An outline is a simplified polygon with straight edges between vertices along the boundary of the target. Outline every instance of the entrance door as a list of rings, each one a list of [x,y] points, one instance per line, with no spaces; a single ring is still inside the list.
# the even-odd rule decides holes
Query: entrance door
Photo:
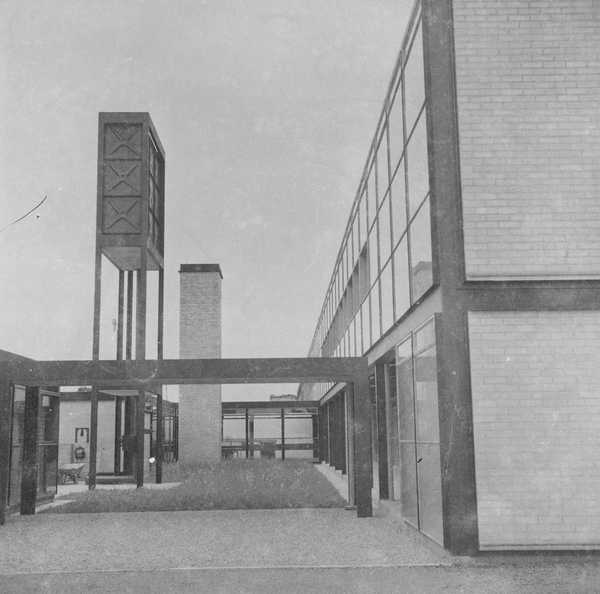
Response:
[[[432,320],[396,347],[396,365],[387,365],[386,390],[386,409],[387,417],[390,497],[401,502],[401,509],[404,519],[418,529],[441,544],[443,537],[440,456],[436,353],[434,325]]]

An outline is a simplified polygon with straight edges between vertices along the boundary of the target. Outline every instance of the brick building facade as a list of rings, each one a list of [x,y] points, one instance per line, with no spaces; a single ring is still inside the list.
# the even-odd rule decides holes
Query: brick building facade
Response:
[[[595,99],[600,89],[600,12],[594,0],[418,0],[406,29],[309,351],[310,356],[366,356],[370,362],[375,494],[390,501],[408,523],[457,554],[489,549],[541,548],[593,548],[600,544],[598,493],[600,407],[597,338],[600,327],[600,123]],[[321,400],[322,458],[343,470],[349,454],[344,435],[349,400],[343,385],[307,384],[300,387],[300,398]]]

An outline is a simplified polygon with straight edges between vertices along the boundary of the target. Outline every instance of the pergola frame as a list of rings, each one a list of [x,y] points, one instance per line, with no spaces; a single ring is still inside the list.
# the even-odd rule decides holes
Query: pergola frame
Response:
[[[350,441],[352,466],[349,470],[349,492],[359,517],[372,517],[371,489],[372,485],[371,429],[367,358],[290,358],[114,360],[44,361],[17,360],[0,363],[0,525],[5,521],[5,504],[9,477],[10,437],[11,385],[24,385],[28,391],[38,390],[43,386],[57,386],[90,385],[99,390],[106,388],[134,388],[140,390],[153,390],[164,385],[181,384],[303,383],[336,382],[347,384],[351,405],[351,422]],[[35,514],[36,489],[31,488],[37,478],[37,469],[24,467],[22,491],[21,514]],[[157,464],[162,462],[160,455]]]

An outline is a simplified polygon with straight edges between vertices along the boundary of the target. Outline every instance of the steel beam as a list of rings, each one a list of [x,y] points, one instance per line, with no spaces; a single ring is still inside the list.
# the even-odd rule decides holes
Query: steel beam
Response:
[[[320,382],[333,380],[342,381],[353,381],[357,371],[367,361],[360,358],[265,358],[261,359],[178,359],[117,361],[113,360],[47,361],[14,361],[8,363],[9,380],[22,385],[89,385],[96,384],[100,387],[135,388],[148,387],[154,384],[223,384]]]

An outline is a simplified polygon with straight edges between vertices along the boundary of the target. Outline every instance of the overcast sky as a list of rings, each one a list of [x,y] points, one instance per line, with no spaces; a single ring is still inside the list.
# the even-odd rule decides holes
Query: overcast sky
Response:
[[[2,128],[0,132],[1,228],[27,211],[47,194],[47,202],[30,217],[0,232],[0,348],[41,359],[90,359],[91,353],[96,194],[97,116],[99,111],[149,111],[167,153],[165,254],[166,358],[178,357],[178,268],[181,263],[219,262],[223,271],[223,357],[306,356],[332,268],[413,0],[107,1],[0,2]]]

